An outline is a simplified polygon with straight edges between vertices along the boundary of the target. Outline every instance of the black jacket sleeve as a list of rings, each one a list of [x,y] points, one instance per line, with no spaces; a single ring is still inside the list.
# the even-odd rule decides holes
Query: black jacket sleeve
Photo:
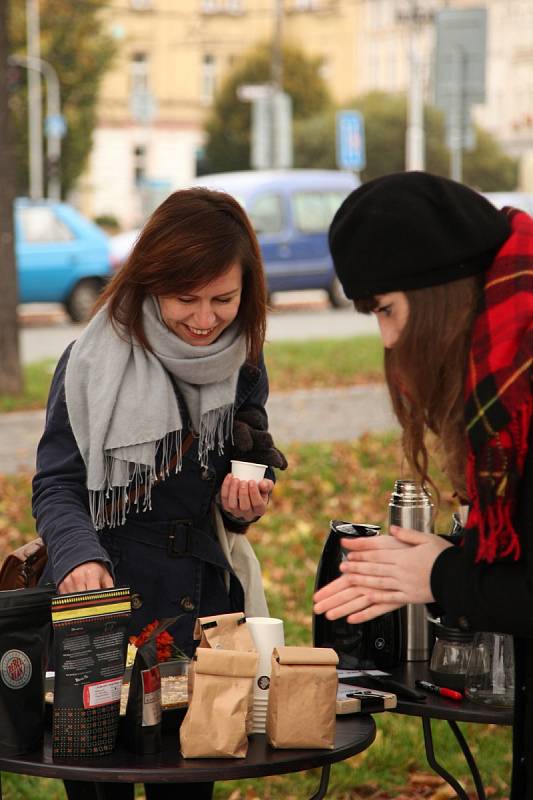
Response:
[[[241,368],[245,380],[238,380],[235,407],[235,412],[246,410],[254,410],[263,420],[264,429],[268,431],[268,419],[266,409],[269,391],[268,375],[262,353],[258,365],[255,367],[247,363]],[[241,521],[220,507],[221,512],[227,529],[236,533],[245,533],[251,523]],[[273,468],[268,467],[264,476],[275,482],[276,478]]]
[[[436,601],[447,617],[451,617],[461,628],[484,631],[496,631],[522,637],[533,637],[533,507],[530,499],[533,482],[533,449],[530,443],[517,503],[516,526],[521,545],[521,555],[518,561],[505,560],[492,563],[476,562],[477,536],[475,531],[466,531],[463,544],[446,549],[438,557],[431,572],[431,588]]]
[[[33,480],[32,508],[38,532],[46,544],[54,582],[58,585],[68,573],[77,566],[88,561],[101,561],[113,575],[111,562],[107,553],[100,543],[98,535],[93,526],[89,511],[85,466],[73,435],[67,413],[64,384],[66,367],[72,345],[70,345],[59,360],[51,385],[47,407],[45,428],[37,450],[37,470]]]

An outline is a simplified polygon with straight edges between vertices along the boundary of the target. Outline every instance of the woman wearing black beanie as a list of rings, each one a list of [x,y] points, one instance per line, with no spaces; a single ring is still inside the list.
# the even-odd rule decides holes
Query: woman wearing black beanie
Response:
[[[352,551],[341,569],[344,575],[315,594],[315,612],[357,624],[409,603],[436,602],[449,621],[465,630],[505,632],[514,635],[516,692],[511,800],[533,800],[533,702],[527,699],[533,696],[533,506],[528,497],[533,490],[532,399],[531,383],[533,359],[533,218],[515,209],[498,210],[477,193],[453,181],[417,171],[384,176],[361,186],[346,199],[330,226],[330,246],[337,275],[359,311],[376,313],[385,347],[385,373],[394,409],[403,430],[402,444],[409,467],[424,484],[429,482],[426,434],[436,437],[447,474],[460,502],[469,505],[462,547],[441,537],[393,527],[392,536],[342,541]]]

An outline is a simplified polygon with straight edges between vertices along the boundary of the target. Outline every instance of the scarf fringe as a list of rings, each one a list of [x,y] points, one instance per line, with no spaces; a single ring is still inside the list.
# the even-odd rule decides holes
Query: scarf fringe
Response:
[[[114,458],[108,454],[104,456],[105,486],[99,490],[89,490],[89,504],[92,521],[96,531],[105,527],[114,528],[125,524],[128,512],[134,508],[137,513],[143,513],[152,509],[151,496],[153,486],[170,475],[170,463],[175,453],[177,457],[174,474],[180,473],[182,466],[182,431],[178,430],[167,434],[156,443],[155,456],[161,455],[158,473],[154,467],[131,462],[128,466],[129,472],[128,484],[121,486],[111,486]]]
[[[478,546],[476,561],[485,561],[491,564],[495,559],[510,557],[517,561],[521,553],[520,541],[513,520],[516,504],[516,479],[523,474],[525,459],[527,455],[529,432],[532,413],[532,401],[529,397],[516,411],[505,430],[500,432],[488,445],[489,450],[495,450],[514,455],[512,472],[506,471],[499,481],[493,474],[486,477],[480,476],[478,472],[479,466],[476,454],[470,452],[467,463],[467,478],[471,503],[471,509],[467,524],[467,528],[478,528]]]
[[[224,441],[229,438],[233,444],[233,429],[234,407],[233,403],[228,405],[208,412],[202,415],[200,422],[199,437],[199,458],[201,466],[205,468],[208,466],[208,457],[209,451],[214,451],[217,440],[218,446],[217,451],[220,456],[224,451]]]

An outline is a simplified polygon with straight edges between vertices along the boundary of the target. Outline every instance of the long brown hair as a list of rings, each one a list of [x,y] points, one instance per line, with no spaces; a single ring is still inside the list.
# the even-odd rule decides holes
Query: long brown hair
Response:
[[[150,349],[142,324],[142,306],[146,295],[163,296],[184,295],[203,286],[220,276],[235,263],[239,263],[243,271],[243,289],[237,318],[247,342],[247,358],[257,364],[263,346],[266,328],[266,289],[263,265],[257,239],[247,215],[239,203],[228,194],[203,188],[193,188],[174,192],[155,210],[145,225],[127,261],[109,283],[95,306],[95,312],[106,304],[110,318],[117,329],[121,328],[146,348]]]
[[[478,308],[483,278],[481,274],[433,287],[406,291],[409,308],[407,323],[394,347],[385,351],[385,374],[393,406],[403,431],[402,442],[404,452],[410,467],[424,484],[434,484],[428,473],[429,461],[426,439],[428,432],[436,435],[444,467],[453,488],[461,498],[466,498],[465,472],[466,464],[466,433],[464,415],[464,384],[473,322]],[[355,302],[357,309],[369,312],[377,307],[377,299]]]

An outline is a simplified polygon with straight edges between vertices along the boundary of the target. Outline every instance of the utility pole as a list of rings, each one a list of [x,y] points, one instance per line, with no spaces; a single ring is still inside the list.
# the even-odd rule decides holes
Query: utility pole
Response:
[[[0,182],[0,365],[0,394],[18,394],[22,389],[22,376],[19,353],[17,311],[18,293],[15,254],[14,226],[15,178],[14,166],[15,162],[11,122],[8,102],[7,77],[7,61],[9,50],[8,29],[9,1],[5,0],[0,5],[0,174],[2,178]]]
[[[425,170],[424,98],[423,93],[423,62],[420,50],[420,41],[422,25],[432,20],[433,13],[422,10],[418,5],[417,0],[410,0],[410,10],[406,13],[398,12],[396,16],[398,21],[407,23],[409,34],[409,79],[407,99],[407,119],[405,153],[405,170]]]
[[[271,163],[274,168],[280,168],[282,160],[280,149],[280,142],[281,112],[280,97],[283,87],[283,0],[273,0],[274,6],[274,19],[272,40],[271,65],[272,98],[271,107],[271,136],[272,156]]]
[[[28,84],[28,114],[29,136],[29,194],[32,199],[41,199],[43,195],[43,164],[42,141],[42,103],[41,76],[39,72],[34,69],[29,69],[27,74]],[[40,35],[39,0],[26,0],[27,55],[29,59],[40,60]]]

